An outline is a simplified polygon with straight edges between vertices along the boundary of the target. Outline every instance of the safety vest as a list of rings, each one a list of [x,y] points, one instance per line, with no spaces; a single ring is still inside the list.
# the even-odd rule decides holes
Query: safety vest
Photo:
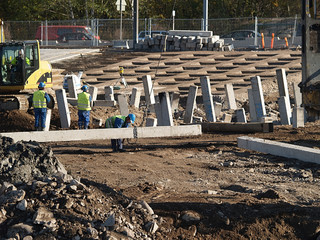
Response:
[[[45,108],[47,107],[45,95],[46,94],[45,91],[41,90],[36,91],[33,95],[33,107],[36,108]]]
[[[106,120],[106,128],[113,128],[114,126],[114,125],[116,118],[120,118],[121,119],[125,122],[126,116],[118,115],[111,117]]]
[[[85,92],[83,92],[78,95],[78,110],[82,110],[87,111],[91,110],[90,103],[90,94]]]
[[[11,62],[12,65],[16,65],[18,61],[18,57],[15,57]],[[30,65],[30,61],[28,57],[27,56],[25,60],[27,65]]]

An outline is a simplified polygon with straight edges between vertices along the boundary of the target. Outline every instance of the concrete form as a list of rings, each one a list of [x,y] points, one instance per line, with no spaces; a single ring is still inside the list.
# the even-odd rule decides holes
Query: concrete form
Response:
[[[139,108],[140,103],[141,91],[137,88],[132,88],[132,92],[130,100],[130,104],[128,105],[133,106],[136,108]]]
[[[250,137],[246,136],[236,138],[238,142],[238,147],[274,155],[288,158],[297,159],[302,161],[315,163],[320,164],[320,150],[296,145],[279,142],[262,139]]]
[[[77,106],[78,102],[78,99],[76,98],[67,98],[67,102],[71,105],[73,106]]]
[[[257,122],[257,115],[256,113],[254,99],[252,89],[248,89],[247,91],[248,91],[249,108],[250,117],[250,121],[253,122]]]
[[[240,108],[242,109],[238,109],[237,108],[236,113],[237,122],[242,122],[247,123],[246,115],[245,112],[244,108]]]
[[[211,93],[211,88],[210,81],[209,77],[205,76],[204,76],[200,78],[202,95],[204,107],[205,107],[207,121],[212,122],[216,122],[216,118],[214,110],[212,94]]]
[[[255,105],[255,110],[257,118],[257,121],[261,121],[261,118],[266,115],[265,103],[264,100],[263,93],[260,76],[256,76],[251,78],[252,90],[253,98]]]
[[[50,127],[51,118],[52,112],[52,110],[51,109],[47,109],[46,115],[46,119],[45,126],[46,126],[44,131],[49,131]]]
[[[76,83],[76,79],[73,77],[69,78],[67,80],[68,87],[69,97],[72,98],[76,98],[77,100],[78,95],[77,97]]]
[[[154,95],[152,79],[150,75],[146,75],[142,77],[143,84],[144,88],[145,96],[145,100],[147,105],[156,104]]]
[[[302,107],[295,107],[293,108],[293,112],[292,123],[294,128],[303,127],[304,127],[305,119],[304,112],[305,114],[305,109]]]
[[[105,86],[104,88],[105,96],[105,100],[110,101],[112,101],[116,100],[114,98],[114,91],[113,86]]]
[[[117,139],[120,138],[143,138],[166,137],[198,136],[202,134],[201,125],[186,125],[184,126],[165,126],[150,128],[151,127],[128,128],[113,129],[113,128],[92,129],[82,130],[67,130],[44,132],[39,131],[29,132],[22,132],[0,133],[0,137],[4,137],[4,136],[12,138],[15,142],[20,141],[54,142],[72,141],[95,140]]]
[[[281,97],[280,97],[278,101],[280,116],[280,120],[282,125],[291,125],[291,109],[289,101],[287,97],[283,96]]]
[[[160,126],[173,126],[173,122],[172,111],[170,101],[169,93],[167,92],[162,92],[160,93],[159,94],[159,100],[161,111],[161,125],[157,124]]]
[[[237,107],[235,97],[233,86],[230,82],[229,84],[225,84],[225,92],[228,104],[228,108],[231,109],[237,109]]]
[[[120,110],[120,114],[126,116],[128,116],[129,112],[128,106],[127,99],[126,95],[122,94],[119,94],[117,98]]]
[[[228,132],[246,133],[263,132],[273,132],[273,123],[225,123],[217,122],[215,123],[202,123],[202,129],[203,133]]]
[[[186,107],[184,117],[184,123],[191,123],[192,121],[193,114],[196,103],[196,98],[197,94],[198,86],[190,86],[188,95]]]
[[[300,90],[300,86],[299,88],[298,83],[292,83],[293,90],[294,96],[294,103],[295,107],[301,107],[302,101],[302,94]]]
[[[71,123],[70,113],[67,101],[65,89],[59,89],[55,91],[58,107],[60,118],[61,128],[69,128]]]

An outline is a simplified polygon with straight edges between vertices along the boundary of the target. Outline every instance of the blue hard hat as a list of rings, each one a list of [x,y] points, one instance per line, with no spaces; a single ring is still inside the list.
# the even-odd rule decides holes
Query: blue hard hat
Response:
[[[40,82],[38,86],[38,88],[44,88],[46,86],[44,82]]]
[[[84,91],[87,91],[88,90],[88,86],[86,85],[84,85],[80,88]]]
[[[135,114],[129,114],[128,116],[130,119],[132,124],[133,124],[136,118]]]

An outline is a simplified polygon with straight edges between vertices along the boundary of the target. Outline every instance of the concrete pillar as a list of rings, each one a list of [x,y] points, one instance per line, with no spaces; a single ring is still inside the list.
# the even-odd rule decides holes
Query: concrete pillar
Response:
[[[122,94],[119,94],[121,95],[117,95],[119,96],[117,97],[120,110],[120,114],[126,116],[129,114],[127,99],[126,95]]]
[[[225,84],[225,87],[226,99],[228,103],[228,108],[231,109],[235,109],[233,110],[237,109],[237,107],[235,97],[233,86],[230,82],[229,84]]]
[[[289,101],[289,96],[288,85],[286,75],[285,69],[277,69],[276,71],[278,87],[279,91],[279,95],[280,97],[284,96],[288,98]]]
[[[205,108],[207,121],[212,122],[216,122],[216,118],[214,110],[212,94],[211,93],[211,89],[210,80],[208,76],[204,76],[200,78],[202,94],[203,102]]]
[[[305,118],[304,114],[305,110],[303,107],[294,107],[293,110],[293,116],[292,120],[293,122],[293,127],[296,128],[300,127],[304,127]]]
[[[163,124],[158,126],[173,126],[173,122],[172,111],[170,101],[169,93],[167,92],[163,92],[159,93],[159,100],[161,108],[161,115],[162,117],[161,124]]]
[[[238,109],[237,108],[236,113],[237,122],[242,122],[247,123],[246,115],[245,112],[244,108],[240,108],[242,109]]]
[[[139,108],[140,103],[141,91],[136,88],[134,88],[133,87],[132,92],[130,100],[130,106],[134,106],[135,108]]]
[[[217,102],[213,102],[215,114],[216,118],[220,116],[222,107],[222,103]]]
[[[45,126],[46,126],[44,131],[49,131],[50,127],[51,118],[52,112],[52,110],[51,109],[47,109],[46,115],[46,119]]]
[[[92,101],[98,100],[97,99],[97,95],[98,91],[97,87],[90,86],[89,89],[89,94],[91,95]]]
[[[71,98],[75,98],[77,99],[76,81],[76,79],[72,76],[67,79],[68,87],[69,97]]]
[[[260,122],[262,117],[266,115],[265,103],[264,100],[263,93],[260,76],[256,76],[251,78],[252,90],[253,97],[255,105],[255,109],[257,118],[257,122],[258,120]]]
[[[146,118],[146,127],[156,127],[157,125],[157,119],[155,118]]]
[[[184,123],[192,123],[192,119],[194,110],[196,103],[196,98],[197,94],[198,86],[190,86],[185,110],[184,119]]]
[[[282,125],[291,125],[291,110],[289,101],[287,97],[283,96],[281,97],[280,97],[278,101],[280,116],[280,120]]]
[[[112,101],[114,101],[114,91],[113,86],[105,86],[104,88],[105,96],[105,100]]]
[[[155,104],[155,99],[154,95],[152,79],[150,75],[146,75],[142,77],[143,85],[144,86],[145,100],[147,105]]]
[[[179,104],[180,94],[176,92],[170,92],[169,94],[170,98],[171,108],[173,113],[178,110],[179,106]]]
[[[302,94],[300,90],[300,86],[299,88],[298,83],[292,83],[294,96],[294,106],[297,107],[301,107],[302,101]]]
[[[67,101],[65,89],[59,89],[55,91],[58,107],[60,118],[61,128],[70,128],[71,119],[70,117],[70,113]]]
[[[255,106],[253,94],[252,89],[248,89],[247,91],[248,91],[249,108],[250,117],[250,121],[253,122],[257,122],[257,116]]]

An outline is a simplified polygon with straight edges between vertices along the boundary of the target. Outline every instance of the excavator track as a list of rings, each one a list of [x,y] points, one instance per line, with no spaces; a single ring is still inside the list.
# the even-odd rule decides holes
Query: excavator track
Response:
[[[30,108],[32,107],[32,94],[31,94],[23,93],[25,94],[5,95],[1,95],[0,98],[0,111],[20,110],[22,110],[26,111]],[[48,104],[48,108],[53,108],[54,106],[55,100],[52,95],[49,94],[49,95],[51,99],[50,103]]]

